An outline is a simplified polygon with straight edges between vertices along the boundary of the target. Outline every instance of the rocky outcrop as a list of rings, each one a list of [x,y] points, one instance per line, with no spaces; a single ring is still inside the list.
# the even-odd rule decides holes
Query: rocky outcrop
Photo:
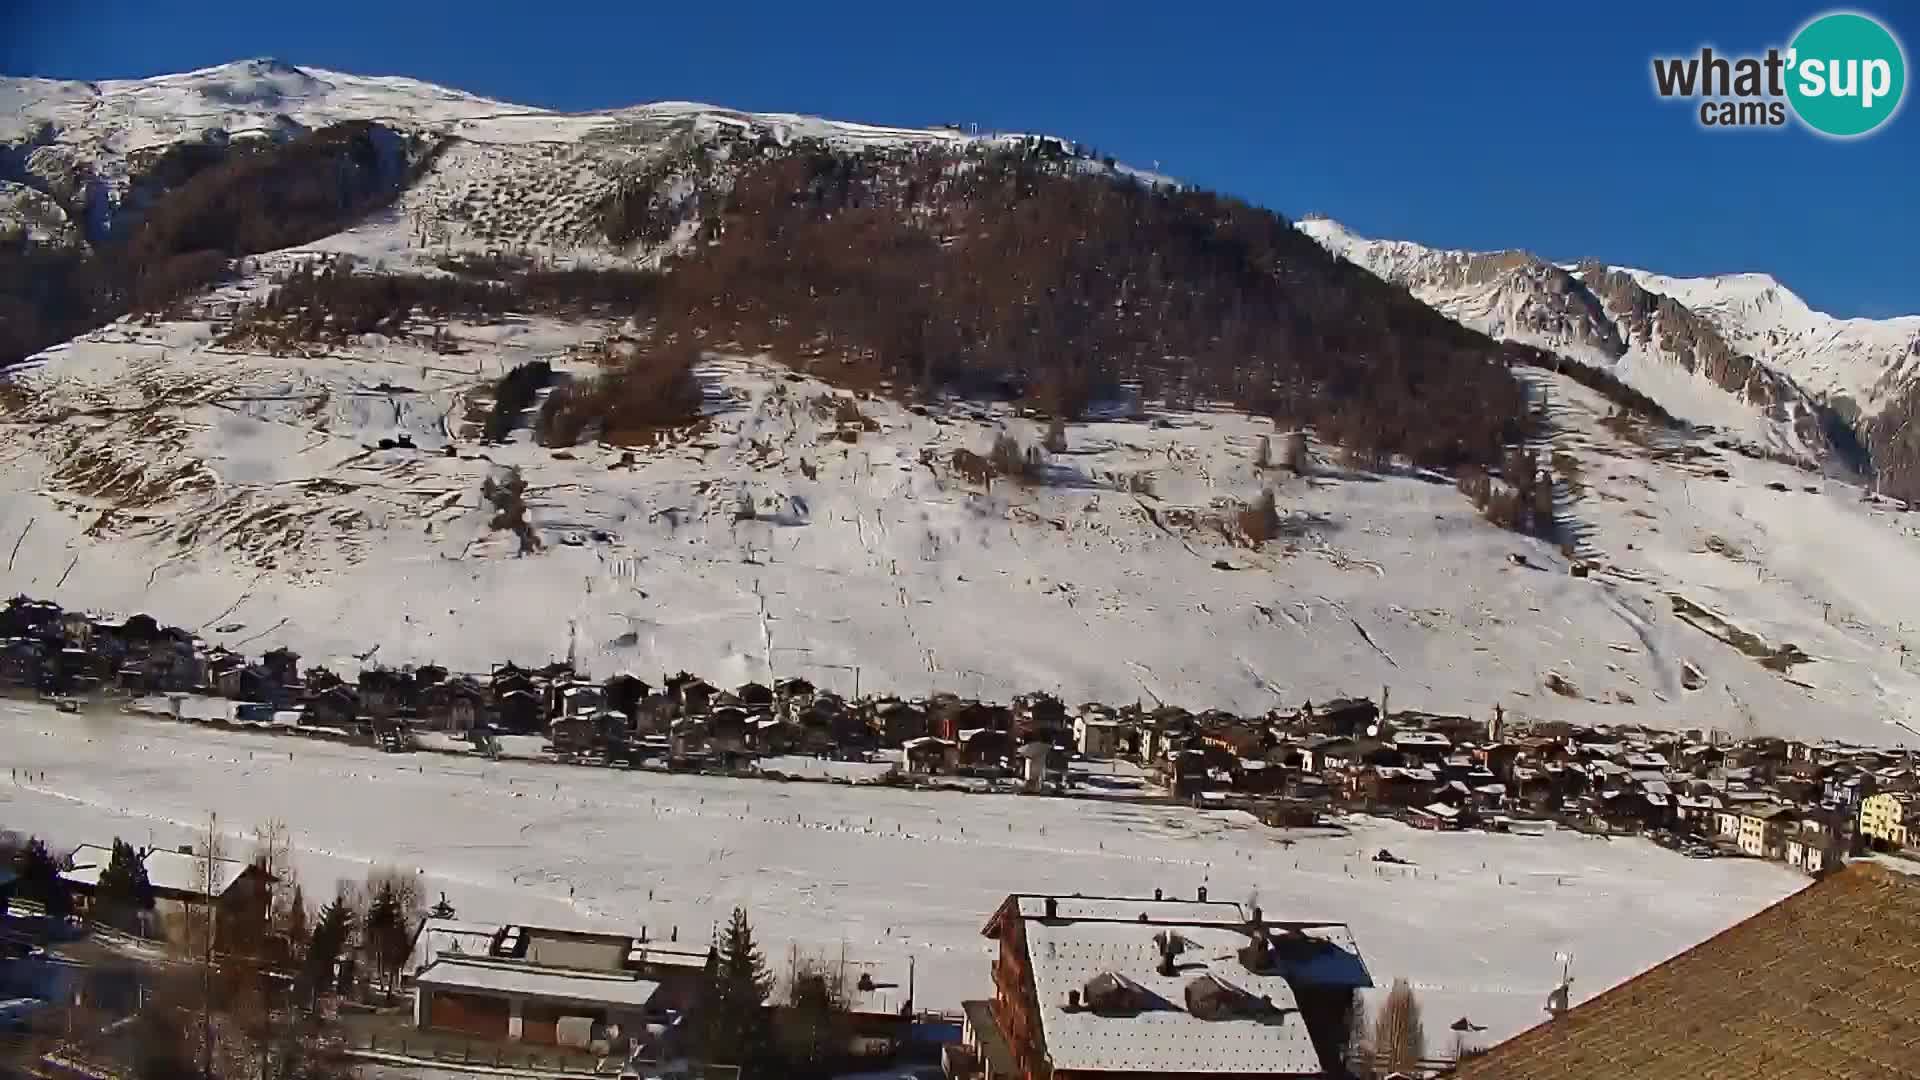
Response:
[[[68,217],[64,209],[48,195],[24,184],[0,180],[0,247],[10,247],[21,244],[49,247],[71,247],[81,240],[80,229]]]
[[[1791,378],[1732,348],[1712,323],[1673,298],[1647,290],[1628,274],[1590,259],[1577,264],[1576,271],[1589,291],[1598,297],[1629,343],[1642,345],[1761,410],[1768,418],[1793,425],[1795,432],[1811,447],[1824,448],[1827,442],[1818,408]]]

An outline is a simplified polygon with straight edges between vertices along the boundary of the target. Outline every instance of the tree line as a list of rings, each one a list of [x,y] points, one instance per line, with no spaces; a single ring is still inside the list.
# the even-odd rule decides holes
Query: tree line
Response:
[[[1508,370],[1510,352],[1324,250],[1278,215],[1213,193],[1170,190],[1077,171],[1043,156],[1009,153],[963,158],[939,152],[852,155],[814,147],[752,156],[704,200],[706,237],[659,275],[576,271],[569,277],[486,263],[454,263],[455,276],[436,281],[326,272],[290,280],[252,321],[292,324],[295,340],[396,328],[412,310],[428,316],[586,308],[633,317],[672,356],[692,342],[773,351],[841,386],[1024,399],[1052,414],[1073,418],[1098,400],[1126,392],[1173,407],[1223,403],[1305,427],[1371,461],[1404,456],[1426,465],[1493,464],[1530,423],[1526,394]],[[569,402],[571,430],[599,406],[631,404],[634,393],[614,391]]]

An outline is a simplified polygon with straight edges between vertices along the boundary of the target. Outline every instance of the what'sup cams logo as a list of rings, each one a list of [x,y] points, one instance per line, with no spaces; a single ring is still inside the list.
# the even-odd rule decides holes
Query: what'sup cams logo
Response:
[[[1723,56],[1703,47],[1697,55],[1653,58],[1652,67],[1655,89],[1660,98],[1696,100],[1698,123],[1708,128],[1782,128],[1793,116],[1812,131],[1835,139],[1863,136],[1882,128],[1898,111],[1904,94],[1907,66],[1904,50],[1890,30],[1872,17],[1852,12],[1835,12],[1816,17],[1801,28],[1784,50],[1776,47],[1759,56]]]

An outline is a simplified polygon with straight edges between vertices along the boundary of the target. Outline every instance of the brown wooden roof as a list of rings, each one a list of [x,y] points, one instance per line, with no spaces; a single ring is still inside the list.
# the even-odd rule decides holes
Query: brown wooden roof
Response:
[[[1471,1060],[1456,1073],[1458,1080],[1817,1080],[1920,1080],[1920,876],[1861,861],[1730,928],[1698,946]]]

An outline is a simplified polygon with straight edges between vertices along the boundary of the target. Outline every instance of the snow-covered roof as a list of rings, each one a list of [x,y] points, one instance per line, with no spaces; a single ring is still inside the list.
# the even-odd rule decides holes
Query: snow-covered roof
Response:
[[[627,954],[627,962],[658,967],[669,967],[687,970],[703,970],[708,956],[706,950],[668,943],[636,941],[631,946]]]
[[[1321,1075],[1322,1066],[1288,980],[1281,974],[1254,974],[1236,961],[1236,952],[1249,941],[1241,930],[1205,925],[1181,926],[1171,931],[1188,942],[1171,977],[1159,974],[1160,950],[1153,937],[1167,930],[1126,922],[1054,922],[1028,921],[1026,937],[1048,1061],[1055,1070],[1208,1074]],[[1186,986],[1209,975],[1252,1001],[1267,998],[1277,1013],[1204,1019],[1186,1011]],[[1101,975],[1113,975],[1136,992],[1141,1009],[1117,1014],[1068,1008],[1068,996]]]
[[[149,882],[157,889],[204,895],[206,870],[203,857],[170,849],[158,849],[148,853],[144,862]],[[239,860],[219,859],[215,864],[211,895],[222,895],[247,870],[248,864]]]
[[[448,919],[428,918],[415,938],[409,961],[409,970],[417,971],[430,965],[446,955],[487,956],[493,939],[501,928],[498,924]]]
[[[204,857],[168,849],[156,849],[148,852],[143,860],[149,882],[156,890],[206,896]],[[97,886],[112,857],[112,848],[84,843],[72,852],[73,869],[63,872],[61,876],[71,883],[91,887]],[[217,896],[225,893],[249,867],[244,861],[223,858],[215,862],[212,894]]]
[[[1138,920],[1142,914],[1155,921],[1214,924],[1225,926],[1242,926],[1247,920],[1247,914],[1239,903],[1219,900],[1187,900],[1175,898],[1156,899],[1066,896],[1055,896],[1052,917],[1064,920]],[[1017,904],[1018,914],[1029,919],[1048,917],[1047,902],[1049,898],[1044,896],[1019,896]]]
[[[660,987],[660,983],[619,973],[541,967],[521,962],[443,957],[418,973],[416,981],[422,987],[487,992],[497,994],[596,1003],[642,1008],[648,1005]]]

